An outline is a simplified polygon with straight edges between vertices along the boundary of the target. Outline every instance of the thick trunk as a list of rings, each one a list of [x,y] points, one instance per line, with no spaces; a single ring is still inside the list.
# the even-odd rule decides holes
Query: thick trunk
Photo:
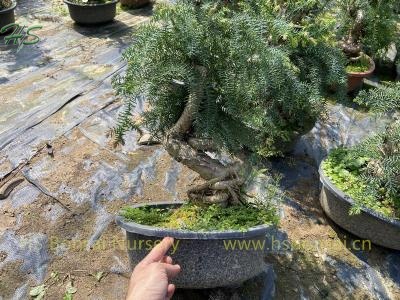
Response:
[[[189,132],[192,126],[195,114],[198,112],[201,102],[204,96],[204,82],[207,75],[205,67],[198,66],[194,68],[198,71],[198,84],[196,85],[195,90],[191,91],[186,105],[184,110],[182,114],[174,126],[170,129],[168,133],[168,137],[176,137],[183,138],[183,136]]]
[[[207,75],[204,67],[196,67],[199,79],[196,89],[191,91],[187,102],[183,112],[176,124],[170,129],[165,138],[163,144],[167,152],[177,161],[183,164],[200,175],[207,183],[188,191],[189,200],[211,204],[218,203],[226,205],[228,201],[235,202],[240,201],[239,193],[243,180],[239,179],[238,171],[240,167],[239,163],[227,167],[217,160],[210,157],[204,152],[213,150],[212,140],[202,140],[190,137],[195,116],[199,109],[204,95],[204,82]]]
[[[341,46],[345,54],[350,57],[359,56],[362,51],[361,41],[363,32],[363,27],[364,23],[365,15],[363,10],[357,10],[355,13],[354,19],[354,23],[353,27],[350,31],[348,37],[344,40],[342,42]]]
[[[185,141],[172,138],[167,138],[164,143],[164,146],[167,152],[177,161],[185,165],[192,170],[198,173],[203,179],[208,180],[218,177],[222,177],[226,175],[228,168],[222,164],[217,160],[213,159],[203,152],[198,151],[193,148],[187,143]]]

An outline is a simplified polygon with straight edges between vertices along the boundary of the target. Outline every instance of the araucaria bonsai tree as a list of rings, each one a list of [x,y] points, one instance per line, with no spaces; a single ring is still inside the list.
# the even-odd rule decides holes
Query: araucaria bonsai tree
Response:
[[[345,84],[344,60],[340,51],[305,32],[305,27],[293,25],[286,14],[273,9],[269,1],[253,0],[243,1],[190,1],[179,0],[174,4],[161,3],[157,6],[152,21],[137,30],[134,44],[124,54],[128,67],[125,75],[115,79],[114,85],[119,94],[126,98],[126,109],[119,119],[119,124],[115,130],[117,139],[122,140],[125,132],[133,128],[146,127],[154,137],[158,138],[172,157],[196,172],[205,180],[205,184],[191,188],[188,192],[189,200],[211,203],[239,203],[244,182],[243,159],[250,154],[265,157],[282,154],[288,150],[291,143],[300,135],[310,130],[323,111],[325,92],[334,85],[340,92]],[[139,120],[132,117],[132,112],[138,98],[143,95],[146,99],[148,107]],[[231,162],[217,160],[211,153],[228,153],[232,155]]]
[[[400,120],[396,120],[391,123],[381,132],[368,138],[359,144],[351,148],[339,148],[332,151],[327,159],[322,166],[325,173],[340,189],[353,198],[355,205],[351,212],[358,213],[363,206],[370,208],[392,218],[400,218]],[[374,89],[361,91],[355,99],[356,102],[370,109],[371,111],[379,114],[394,111],[400,111],[400,83],[393,83],[389,85],[382,85]]]
[[[348,57],[355,58],[359,57],[364,53],[370,56],[374,57],[381,51],[386,49],[394,42],[398,39],[398,33],[397,22],[400,18],[396,12],[396,7],[398,7],[398,0],[337,0],[337,11],[339,23],[339,36],[341,39],[341,45],[343,50]]]

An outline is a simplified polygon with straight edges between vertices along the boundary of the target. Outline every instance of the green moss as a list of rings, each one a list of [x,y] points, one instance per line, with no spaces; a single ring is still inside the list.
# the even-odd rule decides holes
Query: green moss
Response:
[[[266,224],[277,224],[279,220],[277,214],[276,209],[271,207],[269,208],[265,207],[261,208],[249,206],[233,206],[225,208],[218,205],[204,206],[200,206],[189,203],[174,209],[161,209],[148,206],[137,208],[127,207],[123,208],[121,214],[125,219],[133,221],[140,224],[173,229],[178,229],[192,231],[217,231],[240,230],[246,230],[251,227]]]
[[[351,62],[346,66],[346,71],[349,73],[359,73],[366,72],[371,68],[371,64],[369,58],[367,57],[363,57],[357,61]]]
[[[378,199],[373,195],[367,193],[368,183],[363,178],[363,172],[371,158],[364,156],[355,156],[351,149],[339,148],[332,151],[326,160],[322,163],[322,168],[326,176],[341,190],[355,201],[355,204],[349,214],[358,214],[363,206],[371,209],[388,217],[395,218],[399,216],[392,199],[383,198]]]

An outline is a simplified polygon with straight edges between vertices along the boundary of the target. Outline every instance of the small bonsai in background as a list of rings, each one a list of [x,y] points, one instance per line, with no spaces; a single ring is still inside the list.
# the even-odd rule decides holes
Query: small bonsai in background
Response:
[[[192,202],[223,205],[244,203],[247,172],[246,164],[248,156],[259,158],[283,154],[297,137],[311,129],[324,110],[326,90],[333,86],[342,87],[346,84],[342,53],[321,39],[310,39],[302,28],[295,29],[285,14],[281,15],[270,6],[270,1],[190,1],[179,0],[174,4],[161,3],[157,5],[152,21],[142,26],[136,33],[135,43],[123,54],[129,65],[125,75],[114,80],[114,85],[118,93],[126,98],[125,111],[120,115],[119,124],[115,131],[117,140],[121,141],[128,130],[145,127],[161,142],[171,157],[198,173],[206,182],[188,190],[188,197]],[[142,114],[139,122],[135,122],[132,114],[138,98],[144,94],[150,107]],[[220,161],[213,154],[227,153],[231,155],[230,160]]]
[[[376,211],[390,218],[400,218],[400,122],[396,121],[389,125],[386,130],[378,134],[367,139],[360,144],[352,148],[339,148],[331,152],[328,158],[323,164],[323,169],[325,173],[335,185],[354,200],[355,204],[351,211],[352,214],[359,213],[362,207],[367,207]]]
[[[322,166],[325,173],[338,188],[353,198],[355,205],[350,213],[358,213],[363,206],[374,210],[388,217],[395,218],[400,218],[400,121],[396,120],[387,126],[387,129],[378,134],[368,138],[360,144],[350,148],[340,148],[332,151]],[[361,91],[355,99],[356,102],[365,107],[369,108],[372,112],[383,113],[400,110],[400,83],[394,83],[387,85],[381,85],[374,89]]]
[[[381,54],[381,52],[387,50],[393,42],[398,41],[398,32],[397,23],[399,17],[395,10],[398,5],[398,0],[337,0],[334,9],[337,14],[339,22],[338,31],[341,47],[351,62],[356,65],[348,71],[366,71],[370,68],[370,64],[368,56],[374,58]]]
[[[13,5],[13,1],[11,0],[0,0],[0,10],[8,9],[9,8]]]

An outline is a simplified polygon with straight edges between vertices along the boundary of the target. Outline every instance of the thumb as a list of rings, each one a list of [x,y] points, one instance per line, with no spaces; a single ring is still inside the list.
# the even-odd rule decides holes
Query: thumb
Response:
[[[164,263],[162,264],[167,274],[169,280],[176,277],[181,271],[181,267],[178,265],[173,265]]]

